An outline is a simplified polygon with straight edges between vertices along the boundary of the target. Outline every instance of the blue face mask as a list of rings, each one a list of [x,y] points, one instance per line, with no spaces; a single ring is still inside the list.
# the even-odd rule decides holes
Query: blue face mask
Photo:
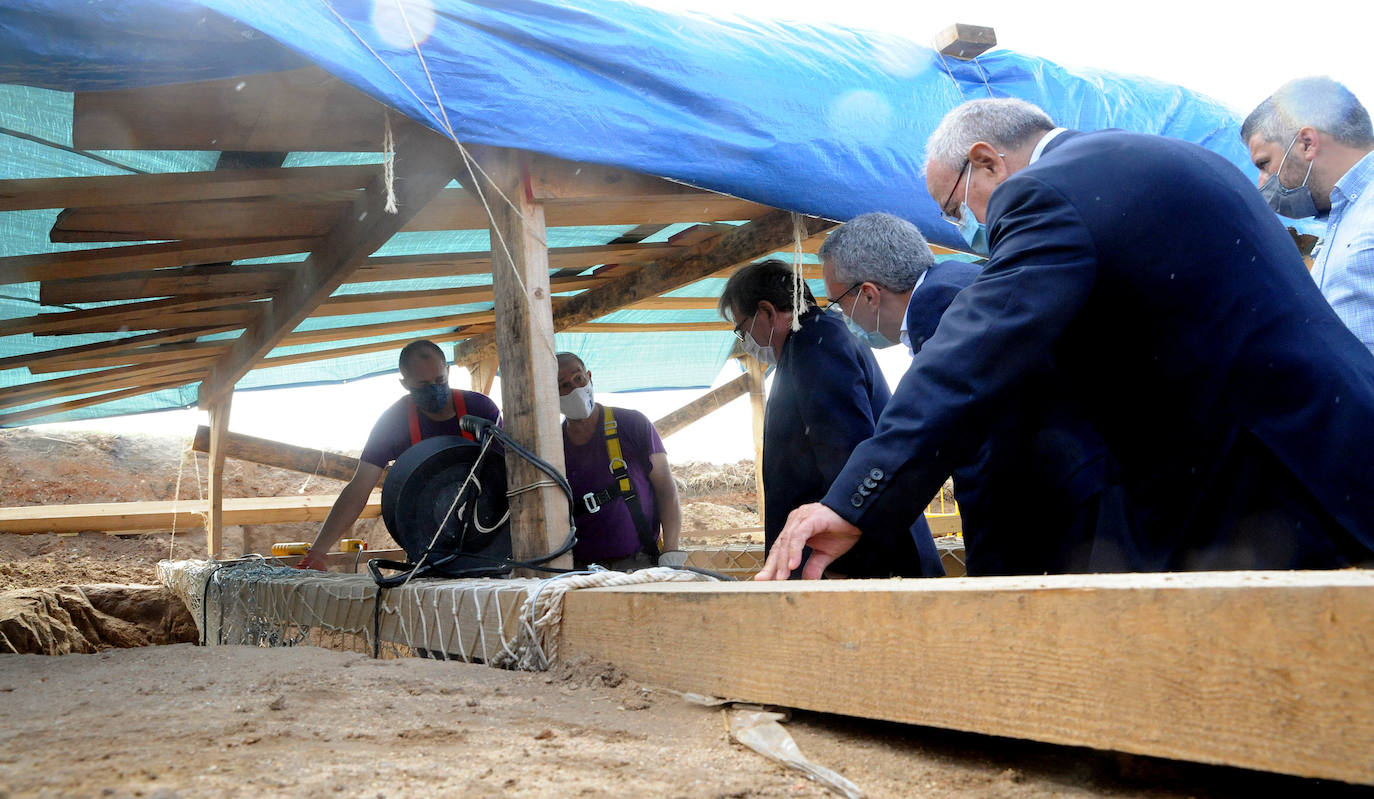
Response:
[[[1296,133],[1278,168],[1260,189],[1262,195],[1273,210],[1284,217],[1295,219],[1314,217],[1319,213],[1310,189],[1307,184],[1312,167],[1311,161],[1302,184],[1292,189],[1283,186],[1279,179],[1279,175],[1296,139]]]
[[[879,308],[875,325],[875,330],[871,332],[865,330],[854,321],[851,316],[838,311],[838,304],[829,307],[835,308],[848,328],[855,336],[864,341],[873,349],[882,349],[893,346],[897,343],[889,339],[881,333],[879,324],[880,320],[881,308]],[[854,307],[856,309],[859,296],[857,294]]]
[[[965,197],[964,202],[960,204],[958,230],[961,236],[969,246],[972,252],[985,257],[989,255],[990,248],[988,240],[986,224],[978,221],[976,217],[967,205],[972,164],[969,165],[970,174],[965,183]]]
[[[428,384],[420,388],[409,391],[411,397],[419,409],[423,410],[429,413],[439,413],[452,403],[452,393],[448,385],[442,384]]]

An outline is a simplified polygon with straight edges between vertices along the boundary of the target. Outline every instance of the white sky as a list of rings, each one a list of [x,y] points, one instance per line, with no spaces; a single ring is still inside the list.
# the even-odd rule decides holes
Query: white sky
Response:
[[[923,44],[954,21],[994,27],[1001,47],[1068,65],[1140,75],[1180,85],[1211,96],[1244,114],[1285,80],[1304,75],[1326,74],[1345,83],[1368,107],[1374,104],[1374,69],[1368,48],[1374,28],[1374,0],[1319,2],[1308,5],[1264,2],[1238,3],[1162,0],[1140,3],[985,0],[960,4],[927,4],[882,0],[642,0],[649,5],[710,15],[729,14],[871,29],[902,35]],[[343,385],[236,394],[230,428],[235,431],[303,445],[343,450],[360,449],[375,417],[401,394],[394,375]],[[672,461],[701,460],[726,462],[753,457],[748,399],[740,399],[665,441]],[[172,412],[44,427],[153,432],[188,437],[206,416],[195,411]],[[665,391],[599,396],[600,401],[641,410],[654,419],[690,401],[701,392]],[[878,354],[893,387],[910,360],[900,345]],[[466,372],[454,369],[453,384],[466,386]],[[731,364],[717,381],[717,385],[739,374]]]

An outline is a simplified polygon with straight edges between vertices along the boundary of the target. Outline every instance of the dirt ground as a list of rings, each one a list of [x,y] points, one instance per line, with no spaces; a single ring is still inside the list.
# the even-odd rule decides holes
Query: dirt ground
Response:
[[[253,793],[268,796],[515,796],[820,797],[829,791],[729,740],[720,711],[688,704],[666,690],[634,684],[604,665],[561,666],[551,673],[520,673],[418,659],[381,660],[313,647],[266,649],[175,644],[59,656],[0,654],[0,797],[212,797]],[[1349,786],[835,716],[799,713],[786,725],[806,755],[850,778],[871,797],[1216,797],[1369,795]],[[196,459],[183,453],[185,440],[0,430],[0,505],[174,498],[181,473],[180,497],[196,498]],[[203,557],[203,530],[191,522],[175,536],[0,535],[0,588],[156,582],[154,564],[163,557]],[[685,510],[684,538],[691,543],[759,541],[757,532],[703,537],[703,531],[757,526],[752,463],[726,465],[686,464],[675,466]],[[230,496],[285,495],[301,490],[306,476],[230,461]],[[282,525],[230,533],[230,545],[312,538],[316,525]],[[313,479],[305,493],[337,492],[338,482]],[[368,526],[373,547],[387,544]]]
[[[9,797],[213,797],[236,795],[323,797],[489,796],[494,797],[822,797],[829,791],[729,740],[720,711],[692,705],[667,692],[632,683],[605,666],[564,667],[549,673],[509,673],[480,666],[415,659],[379,660],[311,647],[275,649],[175,645],[56,657],[2,655],[0,664],[0,794]],[[1244,772],[812,714],[798,714],[786,726],[806,756],[843,774],[872,797],[1220,797],[1356,795],[1347,788]]]

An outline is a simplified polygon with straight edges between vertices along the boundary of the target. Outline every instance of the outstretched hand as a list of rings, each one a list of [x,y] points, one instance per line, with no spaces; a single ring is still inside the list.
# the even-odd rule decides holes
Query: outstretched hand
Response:
[[[301,569],[323,571],[327,571],[327,560],[323,552],[316,556],[316,551],[313,547],[295,566],[296,569]]]
[[[773,545],[762,570],[755,576],[755,580],[786,580],[801,562],[805,546],[813,549],[802,574],[803,579],[819,579],[828,565],[852,548],[858,541],[861,531],[823,504],[813,503],[798,507],[789,514],[785,527]]]

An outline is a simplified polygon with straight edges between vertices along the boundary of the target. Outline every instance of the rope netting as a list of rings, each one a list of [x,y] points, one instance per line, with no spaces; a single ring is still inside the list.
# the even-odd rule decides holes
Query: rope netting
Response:
[[[564,594],[574,589],[659,582],[701,581],[713,579],[691,571],[659,567],[628,573],[608,571],[576,572],[549,578],[417,579],[396,588],[380,589],[368,575],[324,573],[298,570],[255,558],[238,561],[161,561],[158,566],[159,580],[186,602],[205,645],[292,646],[306,644],[389,657],[417,655],[526,670],[544,670],[556,657]]]

